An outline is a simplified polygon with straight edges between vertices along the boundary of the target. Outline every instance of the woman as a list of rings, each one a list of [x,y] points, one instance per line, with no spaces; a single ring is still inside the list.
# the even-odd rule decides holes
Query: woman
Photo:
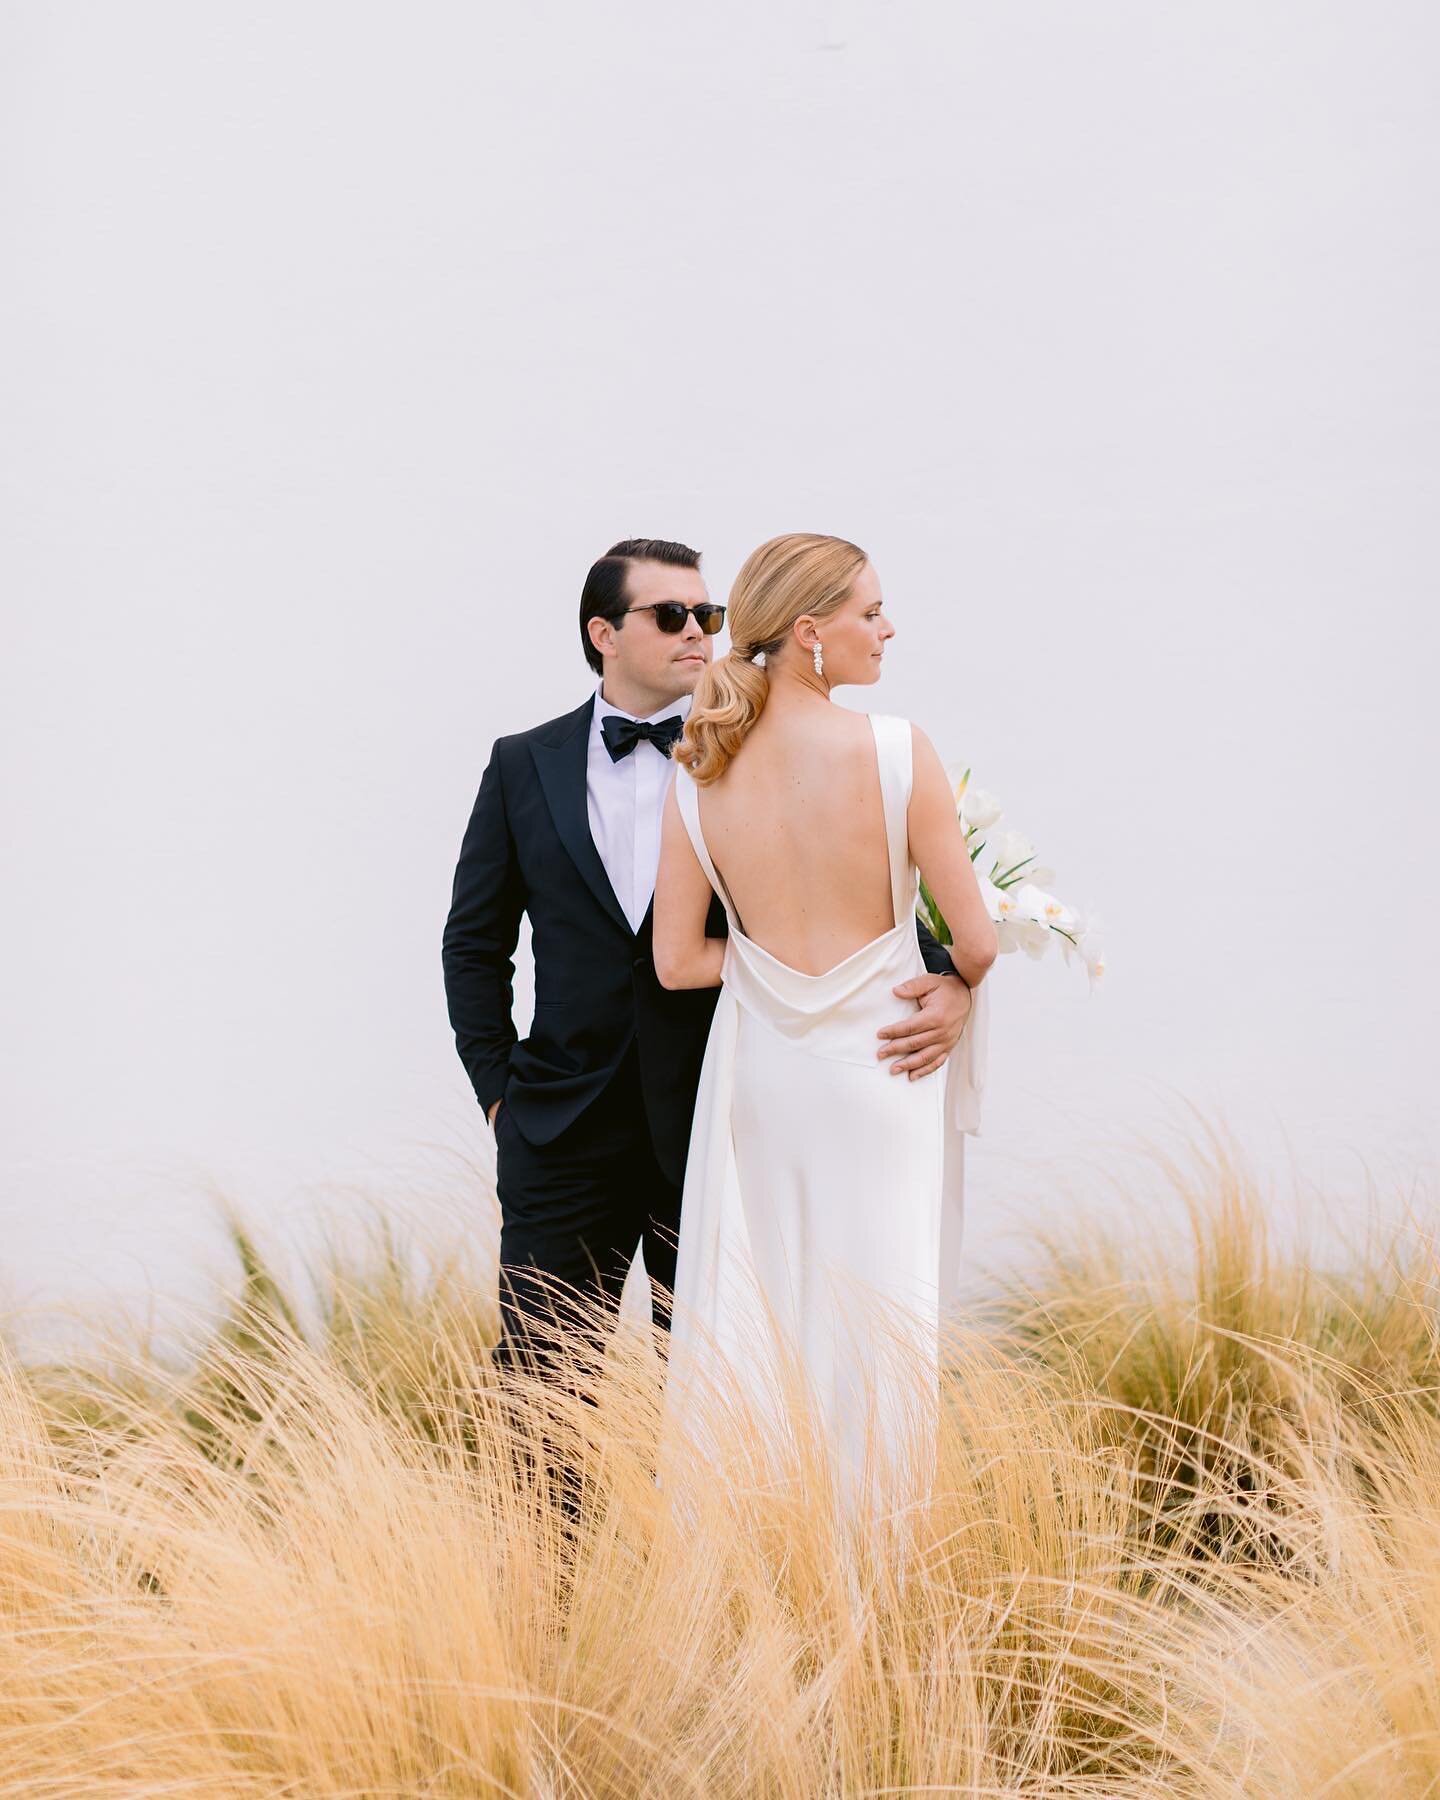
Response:
[[[963,1131],[977,1130],[986,1028],[983,979],[999,948],[965,844],[949,781],[929,738],[901,718],[855,713],[832,702],[834,687],[876,683],[893,626],[885,616],[878,578],[861,549],[837,537],[792,533],[762,544],[744,563],[728,599],[732,649],[702,675],[675,758],[679,766],[665,809],[654,911],[654,956],[659,981],[671,988],[722,985],[698,1092],[683,1194],[667,1383],[667,1415],[682,1418],[712,1357],[749,1387],[748,1401],[784,1417],[778,1350],[791,1357],[818,1405],[842,1498],[854,1503],[872,1476],[867,1448],[892,1475],[911,1463],[915,1359],[932,1389],[938,1385],[939,1323],[955,1286],[963,1187]],[[952,930],[952,962],[972,991],[971,1015],[942,1076],[899,1079],[877,1053],[876,1033],[894,1011],[893,987],[923,971],[913,920],[918,867]],[[712,888],[728,911],[729,939],[706,939],[704,925]],[[887,1379],[883,1348],[903,1353]],[[921,1435],[922,1487],[930,1439]],[[929,1392],[922,1434],[934,1426]]]

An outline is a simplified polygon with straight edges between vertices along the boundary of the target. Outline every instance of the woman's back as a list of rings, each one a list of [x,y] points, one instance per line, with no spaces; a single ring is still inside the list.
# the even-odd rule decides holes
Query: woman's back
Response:
[[[745,935],[777,959],[806,974],[823,974],[895,926],[876,736],[869,718],[827,703],[802,706],[766,708],[719,779],[706,786],[699,795],[701,828],[712,860],[728,891]]]

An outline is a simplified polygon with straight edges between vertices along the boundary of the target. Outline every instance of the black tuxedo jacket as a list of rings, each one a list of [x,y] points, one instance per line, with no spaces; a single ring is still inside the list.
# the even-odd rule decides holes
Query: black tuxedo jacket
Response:
[[[443,966],[449,1014],[458,1050],[482,1109],[503,1098],[523,1136],[535,1145],[552,1141],[601,1093],[634,1039],[651,1137],[661,1166],[677,1184],[682,1180],[701,1065],[718,989],[665,990],[655,976],[651,944],[653,904],[635,933],[614,892],[590,832],[586,786],[593,695],[571,713],[495,742],[463,839],[443,939]],[[520,1041],[513,1023],[513,957],[523,914],[530,915],[535,973],[535,1010],[530,1034]],[[916,922],[925,964],[935,973],[953,970],[947,952]],[[712,895],[706,935],[727,936],[724,906]],[[631,754],[655,754],[646,744]]]

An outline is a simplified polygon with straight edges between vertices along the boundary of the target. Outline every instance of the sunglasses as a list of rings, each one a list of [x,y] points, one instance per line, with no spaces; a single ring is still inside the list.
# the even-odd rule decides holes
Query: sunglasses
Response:
[[[706,602],[690,606],[675,600],[647,605],[627,608],[627,612],[650,611],[654,613],[657,627],[665,634],[677,634],[683,630],[689,617],[692,613],[705,636],[719,633],[725,618],[726,608],[724,604]]]

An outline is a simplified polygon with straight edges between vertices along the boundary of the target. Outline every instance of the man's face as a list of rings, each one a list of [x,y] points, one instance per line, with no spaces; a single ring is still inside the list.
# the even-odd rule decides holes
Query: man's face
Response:
[[[679,633],[662,633],[653,612],[644,609],[666,600],[692,605],[708,601],[708,591],[698,570],[639,560],[628,565],[626,577],[627,616],[621,621],[591,620],[589,626],[591,639],[605,660],[604,679],[630,693],[655,694],[657,707],[692,691],[712,655],[713,639],[705,635],[691,615]]]

